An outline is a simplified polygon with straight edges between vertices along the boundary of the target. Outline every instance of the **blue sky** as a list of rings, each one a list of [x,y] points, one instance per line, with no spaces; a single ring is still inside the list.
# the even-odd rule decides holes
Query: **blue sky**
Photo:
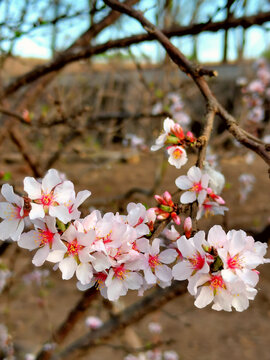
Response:
[[[29,35],[23,36],[16,41],[13,52],[16,55],[27,57],[50,58],[51,54],[50,46],[51,32],[50,28],[46,26],[40,30],[36,30]],[[220,60],[222,55],[223,31],[215,33],[204,33],[199,35],[198,40],[198,54],[200,62],[215,62]],[[258,57],[265,50],[270,47],[269,33],[256,25],[246,31],[246,40],[245,57],[252,58]],[[88,15],[82,15],[79,19],[66,22],[59,25],[58,48],[60,50],[68,45],[88,27],[89,22]],[[143,32],[141,25],[133,19],[125,17],[122,22],[112,29],[105,29],[96,40],[98,42],[103,42],[110,39]],[[154,42],[147,42],[143,44],[130,47],[133,53],[140,57],[143,54],[150,57],[154,61],[163,56],[163,51],[161,47]],[[225,0],[205,0],[205,4],[202,10],[198,22],[207,21],[209,14],[213,13],[214,7],[220,6],[224,5]],[[229,35],[229,60],[235,60],[237,53],[237,40],[240,35],[240,29],[231,29]],[[44,18],[52,16],[50,8],[46,8],[46,0],[39,0],[36,9],[31,12],[26,20],[30,21],[34,21],[40,13],[44,13]],[[260,10],[270,10],[270,4],[263,0],[248,0],[248,5],[247,14],[253,14]],[[186,55],[190,55],[192,47],[192,39],[189,35],[185,37],[173,39],[174,44],[180,48]],[[143,0],[139,9],[146,10],[145,15],[152,21],[154,21],[157,1],[153,0]],[[181,17],[181,23],[184,25],[189,23],[194,0],[179,0],[179,4],[181,4],[185,11],[185,17]],[[11,0],[10,15],[12,24],[12,16],[15,17],[20,11],[20,5],[24,0]],[[71,5],[78,11],[84,9],[89,0],[78,0]],[[224,19],[225,13],[220,12],[214,19],[216,21]],[[2,9],[0,5],[0,21],[3,20],[4,9],[2,4]],[[236,8],[239,16],[244,15]],[[2,46],[8,49],[8,42]],[[270,22],[266,25],[270,28]],[[25,25],[25,30],[27,29],[27,25]]]

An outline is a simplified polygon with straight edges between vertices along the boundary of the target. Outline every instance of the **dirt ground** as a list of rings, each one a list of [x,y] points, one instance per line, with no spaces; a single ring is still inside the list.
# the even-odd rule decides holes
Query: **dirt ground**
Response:
[[[204,360],[242,359],[249,360],[257,359],[264,360],[270,359],[269,347],[270,339],[270,266],[266,264],[260,268],[261,276],[255,301],[251,302],[249,309],[242,313],[233,312],[229,313],[213,311],[209,308],[199,310],[194,307],[192,296],[186,294],[172,301],[154,314],[150,314],[136,325],[132,327],[141,340],[141,344],[149,343],[151,337],[147,326],[150,321],[159,321],[163,328],[162,339],[174,341],[167,348],[177,351],[181,360],[199,359]],[[44,286],[26,285],[22,282],[22,276],[32,271],[31,256],[26,250],[18,249],[14,243],[1,258],[12,270],[15,278],[5,292],[1,295],[0,312],[0,321],[7,325],[17,347],[24,352],[36,353],[44,341],[49,338],[51,333],[61,322],[80,296],[75,284],[75,280],[65,281],[61,280],[59,271],[54,272],[48,263],[43,268],[51,272]],[[144,153],[140,154],[135,151],[126,149],[122,160],[103,161],[101,156],[98,161],[89,160],[86,156],[80,160],[68,152],[54,168],[66,173],[68,178],[74,182],[76,190],[89,189],[93,194],[87,202],[86,207],[96,207],[105,210],[117,211],[119,207],[124,208],[129,201],[142,202],[150,206],[154,204],[153,199],[136,193],[129,199],[119,201],[113,198],[133,188],[150,189],[153,185],[155,174],[162,160],[162,153],[154,154]],[[270,213],[269,190],[269,180],[265,163],[257,156],[251,166],[245,162],[246,151],[238,151],[229,153],[220,152],[220,167],[226,178],[226,188],[222,194],[230,210],[225,218],[218,216],[202,220],[199,224],[202,229],[208,229],[214,224],[222,224],[229,229],[242,229],[258,232],[262,230],[269,220]],[[20,160],[1,164],[1,171],[11,171],[13,183],[18,190],[22,190],[21,183],[24,177],[30,174],[29,169]],[[113,356],[114,360],[122,360],[126,354],[121,350],[116,350],[108,346],[101,346],[90,351],[83,359],[92,360],[106,359]],[[187,166],[178,170],[169,165],[157,190],[157,194],[167,190],[173,192],[177,189],[174,184],[175,177],[186,173]],[[239,200],[239,183],[238,178],[241,173],[250,173],[256,176],[256,183],[246,202],[242,204]],[[99,300],[95,301],[86,315],[97,315],[106,320],[107,314]],[[66,344],[74,340],[87,331],[82,320],[67,339]],[[115,345],[128,342],[127,332],[123,332],[111,338],[107,343]],[[137,299],[135,292],[131,293],[127,299],[121,299],[117,307],[123,307]],[[110,151],[111,158],[117,159],[120,149],[113,147]],[[195,158],[191,156],[188,167],[195,163]]]

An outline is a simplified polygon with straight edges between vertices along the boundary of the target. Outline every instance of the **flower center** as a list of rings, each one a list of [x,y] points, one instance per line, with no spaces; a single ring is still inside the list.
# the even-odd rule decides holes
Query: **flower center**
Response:
[[[183,152],[184,151],[182,151],[178,148],[173,151],[173,155],[174,159],[179,159],[181,156]]]
[[[18,207],[16,207],[16,211],[15,209],[16,213],[15,218],[20,219],[24,218],[25,217],[24,214],[24,210],[22,216],[21,213],[22,208]]]
[[[205,262],[205,258],[201,256],[202,255],[198,252],[191,258],[189,258],[190,264],[191,262],[192,267],[194,270],[198,270],[202,269],[202,266],[203,268]]]
[[[39,245],[40,247],[46,244],[49,244],[51,246],[53,241],[54,233],[50,232],[47,228],[47,230],[39,230],[39,239],[40,245]]]
[[[53,196],[50,192],[50,194],[46,194],[42,195],[41,200],[41,204],[44,206],[50,206],[53,202]]]
[[[149,259],[148,260],[149,265],[153,270],[156,266],[160,265],[160,261],[159,260],[158,255],[154,256],[149,255]]]
[[[70,243],[67,244],[67,250],[68,254],[74,256],[78,255],[79,251],[83,249],[84,246],[78,244],[77,240],[76,239],[74,240]]]
[[[221,288],[226,289],[225,284],[222,277],[220,276],[222,275],[214,275],[216,276],[212,276],[210,283],[210,285],[213,290],[218,290],[216,289]]]
[[[123,280],[125,277],[126,270],[124,269],[124,265],[121,265],[113,269],[115,274],[115,278],[116,277],[121,280]]]
[[[95,275],[96,279],[96,283],[95,285],[97,289],[100,289],[104,287],[104,284],[107,277],[107,274],[101,272],[99,273],[98,273]]]
[[[227,260],[227,264],[229,269],[237,269],[242,268],[241,263],[241,261],[238,254],[233,257],[228,258]]]
[[[198,193],[203,189],[201,183],[202,182],[197,182],[199,183],[194,183],[192,189],[191,187],[191,191],[193,191],[197,193]]]

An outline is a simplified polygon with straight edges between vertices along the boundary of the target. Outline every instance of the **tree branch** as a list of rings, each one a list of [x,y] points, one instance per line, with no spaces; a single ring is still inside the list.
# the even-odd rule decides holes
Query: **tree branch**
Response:
[[[229,132],[242,144],[255,152],[270,166],[270,150],[266,144],[260,144],[249,138],[245,135],[240,127],[235,120],[222,106],[211,91],[204,77],[200,72],[200,67],[193,65],[183,54],[183,53],[172,44],[166,35],[159,30],[156,26],[146,19],[142,13],[130,7],[125,4],[115,0],[104,0],[104,2],[112,8],[138,20],[148,33],[155,36],[155,37],[163,46],[173,62],[175,62],[181,70],[191,77],[199,89],[205,99],[207,104],[214,108],[216,113],[223,119]],[[211,125],[210,120],[208,125]]]
[[[34,69],[17,78],[4,88],[1,93],[1,97],[4,98],[13,93],[23,86],[32,82],[45,75],[58,70],[73,62],[103,53],[110,49],[116,49],[125,48],[131,45],[140,43],[146,41],[151,41],[156,40],[155,34],[149,33],[147,34],[140,34],[116,40],[112,40],[102,44],[94,46],[85,46],[86,40],[80,39],[76,42],[67,50],[61,53],[54,59],[46,64],[35,67]],[[245,16],[238,18],[233,17],[228,20],[217,22],[209,22],[185,26],[177,26],[175,25],[169,29],[161,30],[168,37],[191,35],[196,35],[205,31],[216,32],[222,29],[237,28],[235,27],[241,26],[246,29],[254,25],[261,25],[270,20],[270,12],[264,12],[250,16]],[[96,27],[95,30],[88,30],[91,38],[96,33],[97,29]],[[197,68],[199,75],[204,75],[204,71]],[[89,39],[87,35],[85,34],[80,38]],[[212,76],[216,75],[213,71]]]
[[[97,297],[98,293],[94,286],[83,293],[81,298],[75,306],[69,313],[65,320],[53,334],[51,338],[45,344],[52,343],[61,344],[74,327],[77,322],[81,319],[85,312],[89,307],[93,300]],[[47,350],[45,346],[37,355],[36,360],[48,360],[52,358],[53,349]]]
[[[53,360],[67,359],[69,358],[76,359],[85,352],[93,349],[94,347],[99,346],[101,341],[106,340],[114,336],[120,331],[133,323],[137,322],[145,316],[154,311],[157,310],[171,300],[186,293],[186,282],[174,281],[171,286],[165,289],[158,288],[129,307],[118,315],[108,321],[99,329],[94,332],[90,332],[75,341],[59,354],[53,357]]]

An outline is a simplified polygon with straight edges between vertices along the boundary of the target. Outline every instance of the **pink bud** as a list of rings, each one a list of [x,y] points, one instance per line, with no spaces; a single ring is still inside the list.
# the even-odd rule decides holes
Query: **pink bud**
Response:
[[[225,204],[225,202],[223,198],[217,195],[216,194],[216,198],[215,199],[217,203],[221,205]]]
[[[193,143],[195,140],[195,138],[192,132],[190,131],[188,131],[186,135],[186,139]]]
[[[157,219],[159,220],[163,220],[167,219],[170,215],[171,214],[163,212],[159,214],[157,214]]]
[[[172,200],[171,194],[167,191],[166,190],[163,194],[163,199],[166,201],[167,205],[172,206],[173,208],[174,204]]]
[[[163,197],[166,202],[173,200],[172,199],[171,194],[167,191],[166,190],[163,194]]]
[[[163,197],[160,196],[160,195],[156,195],[154,196],[157,202],[161,204],[164,204],[165,206],[166,203],[163,198]]]
[[[178,124],[174,124],[172,131],[173,133],[178,139],[183,140],[185,137],[182,127]]]
[[[174,212],[171,213],[171,218],[172,218],[176,225],[180,225],[181,221],[180,217]]]
[[[190,217],[187,217],[184,222],[184,228],[185,236],[188,238],[190,238],[192,230],[192,221]]]

